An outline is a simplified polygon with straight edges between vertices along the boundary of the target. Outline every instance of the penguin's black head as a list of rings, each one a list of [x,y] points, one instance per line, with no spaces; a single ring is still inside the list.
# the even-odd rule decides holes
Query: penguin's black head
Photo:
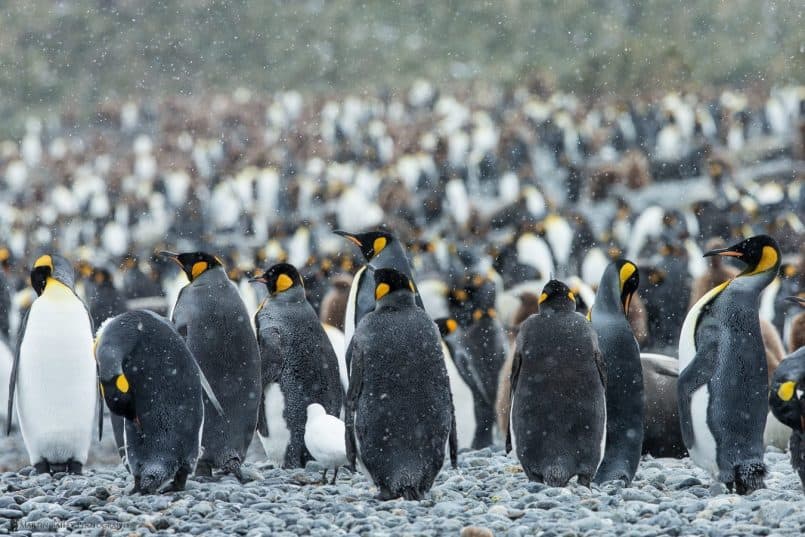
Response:
[[[298,271],[293,265],[286,263],[279,263],[271,267],[260,276],[249,280],[252,282],[256,282],[265,284],[270,294],[273,295],[284,292],[294,287],[304,287],[302,278]]]
[[[558,280],[550,280],[544,287],[539,299],[539,303],[540,309],[546,308],[558,311],[575,311],[576,305],[575,296],[566,284]]]
[[[437,326],[442,337],[446,337],[454,333],[458,328],[458,323],[455,319],[451,318],[442,318],[435,320]]]
[[[715,255],[739,258],[747,267],[739,276],[749,276],[764,273],[771,271],[777,272],[781,259],[779,247],[774,239],[767,235],[759,235],[748,238],[739,243],[729,247],[711,250],[704,254],[704,258]]]
[[[637,291],[639,284],[639,275],[637,266],[630,261],[623,259],[619,259],[615,263],[619,275],[620,287],[620,296],[625,312],[628,313],[629,308],[633,294]]]
[[[66,286],[72,289],[75,282],[75,275],[73,267],[68,260],[61,256],[53,254],[47,254],[39,257],[35,262],[32,270],[30,274],[31,284],[37,295],[41,295],[49,284],[56,282]]]
[[[363,255],[367,261],[370,261],[395,240],[393,235],[385,231],[373,231],[355,234],[340,230],[335,230],[334,233],[342,236],[360,248]]]
[[[176,262],[185,273],[189,281],[193,281],[208,270],[217,267],[223,267],[223,263],[221,259],[205,252],[192,252],[180,254],[164,251],[159,254]]]
[[[116,414],[131,420],[135,420],[136,416],[134,397],[134,386],[124,372],[124,364],[130,351],[135,345],[131,331],[121,330],[122,325],[120,321],[123,315],[107,320],[98,330],[95,341],[94,350],[95,358],[98,364],[98,372],[101,394],[110,410]]]
[[[800,360],[784,360],[775,372],[770,386],[769,403],[774,415],[783,423],[796,431],[805,431],[805,369]]]
[[[407,276],[400,272],[393,269],[379,269],[374,271],[375,287],[375,298],[378,302],[388,295],[400,291],[413,294],[415,290],[413,283]]]

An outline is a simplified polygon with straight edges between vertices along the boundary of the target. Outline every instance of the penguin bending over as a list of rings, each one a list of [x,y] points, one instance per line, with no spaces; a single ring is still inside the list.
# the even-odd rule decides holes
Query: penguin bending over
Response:
[[[374,272],[376,308],[360,321],[348,349],[352,366],[346,406],[346,440],[347,458],[353,466],[358,460],[361,467],[379,490],[379,499],[386,500],[402,497],[408,500],[420,500],[431,487],[444,462],[448,439],[452,466],[456,467],[456,431],[449,382],[437,327],[425,312],[415,304],[413,282],[404,274],[392,269],[379,269]]]
[[[343,391],[340,383],[338,359],[327,335],[313,307],[307,300],[302,278],[295,267],[285,262],[271,267],[261,276],[250,281],[265,284],[269,294],[255,316],[255,322],[262,361],[262,395],[258,423],[258,433],[261,440],[269,438],[267,407],[268,390],[271,384],[278,383],[284,400],[283,418],[290,433],[290,440],[285,451],[283,467],[288,468],[304,467],[312,457],[305,445],[305,426],[308,406],[315,403],[320,404],[328,415],[339,416],[342,407]]]
[[[645,408],[643,427],[643,438],[642,453],[658,458],[662,457],[683,458],[688,456],[681,434],[678,406],[677,389],[679,362],[675,357],[651,353],[641,353],[640,357],[643,377]]]
[[[229,280],[220,259],[204,252],[175,254],[163,251],[163,254],[178,263],[190,282],[181,289],[172,312],[172,321],[198,363],[203,374],[210,380],[213,391],[219,398],[224,414],[219,415],[208,396],[204,396],[205,416],[202,438],[203,452],[197,463],[196,475],[210,476],[214,467],[233,473],[239,480],[245,480],[241,467],[257,425],[261,388],[261,369],[260,354],[255,334],[251,326],[247,310],[234,283]]]
[[[523,322],[518,333],[511,377],[511,400],[510,421],[506,443],[506,452],[514,450],[528,478],[552,486],[565,486],[573,476],[578,476],[579,485],[589,486],[603,458],[606,438],[606,375],[595,332],[589,322],[575,311],[576,304],[574,295],[564,283],[552,279],[545,286],[540,297],[540,311]]]
[[[774,239],[764,234],[747,239],[731,247],[708,251],[705,256],[717,255],[736,257],[748,266],[742,273],[706,293],[691,309],[684,322],[679,345],[680,374],[677,386],[682,436],[693,462],[739,494],[747,494],[764,487],[765,473],[763,435],[768,410],[767,391],[767,366],[758,313],[761,291],[776,277],[780,263],[780,251]]]
[[[603,274],[590,315],[592,325],[598,335],[598,341],[605,365],[607,378],[606,386],[607,432],[605,455],[595,477],[596,484],[618,479],[630,484],[637,470],[642,450],[644,413],[644,395],[643,376],[639,347],[626,316],[632,299],[638,288],[639,280],[637,266],[628,260],[620,259],[610,264]]]
[[[805,347],[797,350],[783,360],[775,372],[770,384],[769,401],[771,411],[778,420],[792,429],[789,441],[789,448],[792,467],[796,470],[805,489]]]
[[[202,397],[202,375],[198,365],[181,337],[167,320],[150,311],[141,310],[125,313],[110,319],[101,326],[96,337],[95,355],[99,365],[100,383],[106,404],[115,417],[124,418],[124,437],[123,448],[127,465],[134,478],[133,492],[156,493],[167,481],[172,480],[168,490],[184,490],[187,476],[195,470],[201,447],[201,436],[204,419],[204,405]],[[215,396],[208,391],[207,395],[213,400]]]
[[[68,260],[58,255],[43,255],[36,260],[30,275],[31,284],[37,295],[21,323],[10,381],[6,433],[10,433],[15,396],[17,401],[19,424],[31,463],[38,473],[66,472],[80,475],[88,456],[96,407],[98,403],[97,371],[93,358],[93,329],[90,315],[85,304],[75,293],[74,269]],[[102,406],[97,406],[101,413],[98,424],[100,437],[102,425]]]

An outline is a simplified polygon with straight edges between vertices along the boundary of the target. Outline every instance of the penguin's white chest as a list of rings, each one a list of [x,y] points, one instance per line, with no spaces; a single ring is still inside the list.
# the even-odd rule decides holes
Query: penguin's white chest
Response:
[[[716,442],[707,422],[707,413],[710,397],[708,387],[706,384],[694,391],[691,400],[691,422],[693,427],[694,439],[694,443],[690,450],[691,459],[699,466],[710,473],[714,477],[718,476],[719,471],[716,454]]]
[[[32,464],[44,459],[53,462],[64,462],[71,458],[85,464],[90,444],[97,398],[96,377],[96,366],[93,358],[91,325],[84,305],[68,288],[51,290],[49,285],[45,293],[32,304],[20,349],[20,358],[16,389],[16,398],[20,426]]]
[[[263,394],[264,400],[264,407],[266,414],[266,420],[269,432],[269,436],[265,437],[257,432],[267,458],[278,467],[282,467],[286,450],[290,439],[290,431],[283,416],[285,405],[284,397],[278,383],[272,383],[265,390]]]

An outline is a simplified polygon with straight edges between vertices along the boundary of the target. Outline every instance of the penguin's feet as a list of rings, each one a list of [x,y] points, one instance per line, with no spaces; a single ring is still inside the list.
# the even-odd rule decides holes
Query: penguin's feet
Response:
[[[399,497],[401,495],[394,495],[390,490],[386,488],[381,486],[379,489],[378,493],[375,497],[376,500],[381,501],[388,501],[393,500]]]
[[[51,473],[50,463],[46,460],[42,460],[34,464],[35,473],[40,474]]]
[[[577,478],[577,482],[578,484],[587,488],[591,488],[591,477],[588,475],[583,475],[579,474]]]
[[[326,475],[328,470],[326,468],[323,470],[322,477],[320,483],[322,485],[327,484],[327,479]]]
[[[83,468],[83,464],[72,459],[67,461],[66,470],[68,474],[78,475],[82,475]]]
[[[198,461],[195,472],[195,476],[200,477],[212,477],[212,463],[205,461]]]
[[[335,486],[339,468],[337,465],[334,470],[334,474],[330,484]]]
[[[187,479],[190,471],[186,468],[182,467],[176,473],[171,483],[164,487],[161,491],[161,493],[165,493],[180,492],[185,490],[186,484]]]

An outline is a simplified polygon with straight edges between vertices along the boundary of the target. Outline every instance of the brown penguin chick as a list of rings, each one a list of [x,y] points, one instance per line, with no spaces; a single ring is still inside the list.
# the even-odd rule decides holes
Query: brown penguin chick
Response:
[[[520,324],[533,314],[538,313],[539,309],[539,297],[535,294],[527,291],[519,294],[520,305],[513,318],[513,329],[511,330],[508,350],[506,358],[501,367],[499,374],[497,395],[495,404],[498,426],[504,437],[507,433],[509,423],[511,383],[510,377],[515,351],[515,340]]]
[[[760,319],[761,334],[765,350],[768,372],[768,378],[771,379],[775,371],[786,355],[782,339],[773,324],[763,319]]]
[[[347,304],[351,285],[353,277],[347,274],[338,274],[332,278],[330,287],[322,299],[320,310],[320,319],[323,323],[328,324],[337,328],[343,332]]]
[[[709,291],[720,284],[733,278],[738,275],[739,270],[733,267],[723,264],[723,258],[719,256],[708,257],[708,270],[701,276],[696,278],[691,289],[691,295],[688,310],[703,296]],[[721,238],[716,238],[706,242],[705,251],[709,251],[727,246]]]
[[[792,353],[802,347],[805,347],[805,312],[802,312],[793,317],[790,325],[789,344],[789,351]]]
[[[636,292],[632,297],[627,317],[629,323],[636,339],[639,345],[643,345],[648,337],[648,317],[644,303]]]

